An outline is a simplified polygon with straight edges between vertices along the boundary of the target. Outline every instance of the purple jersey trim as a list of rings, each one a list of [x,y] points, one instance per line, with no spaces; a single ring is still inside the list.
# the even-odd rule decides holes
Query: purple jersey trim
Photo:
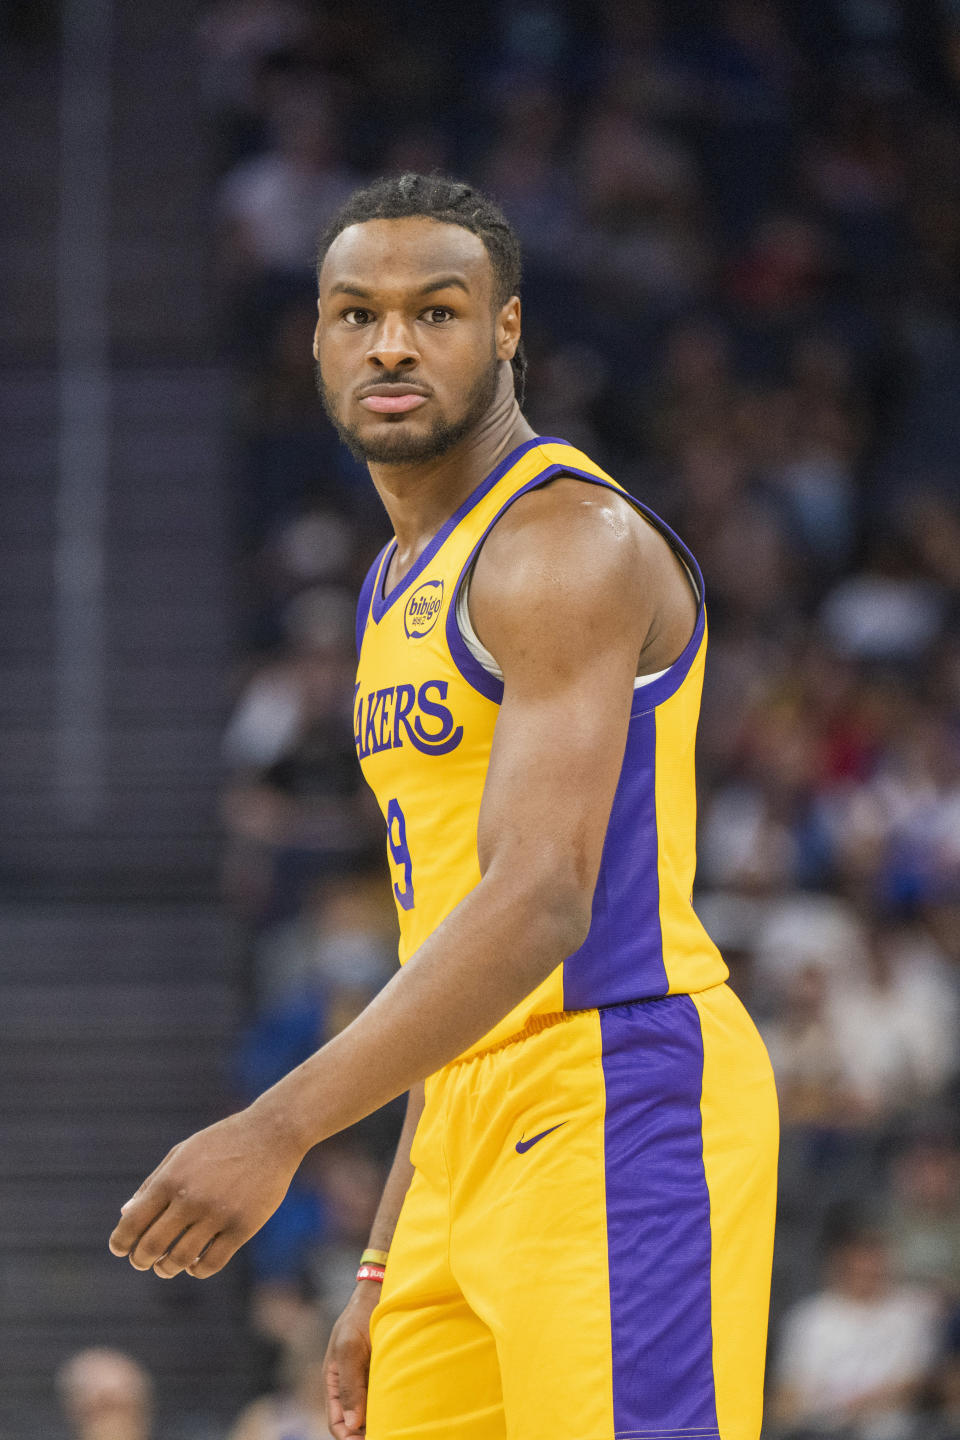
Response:
[[[489,528],[473,550],[453,589],[446,617],[446,641],[453,661],[461,675],[474,689],[498,705],[502,702],[504,689],[502,680],[490,672],[479,662],[466,645],[457,617],[460,592],[465,579],[480,547],[489,532]]]
[[[656,716],[650,711],[631,714],[624,757],[604,840],[602,856],[592,902],[591,925],[584,944],[563,962],[563,1003],[566,1010],[621,1003],[641,997],[665,996],[669,988],[662,943],[655,780],[656,772]]]
[[[718,1436],[713,1365],[710,1200],[703,1164],[701,1102],[704,1047],[698,1013],[689,996],[679,995],[644,1003],[601,1009],[602,1063],[605,1086],[605,1161],[614,1425],[615,1435],[696,1435],[698,1440]]]
[[[529,450],[546,443],[568,444],[553,437],[535,436],[516,447],[491,471],[441,527],[412,566],[386,597],[381,584],[377,586],[373,596],[371,613],[375,623],[379,623],[385,613],[429,565],[458,524],[484,497],[512,466]],[[389,543],[389,557],[384,568],[384,580],[396,547],[396,539]]]
[[[363,637],[370,611],[371,601],[383,559],[389,546],[389,542],[380,551],[367,573],[359,594],[356,615],[356,651],[359,658]]]

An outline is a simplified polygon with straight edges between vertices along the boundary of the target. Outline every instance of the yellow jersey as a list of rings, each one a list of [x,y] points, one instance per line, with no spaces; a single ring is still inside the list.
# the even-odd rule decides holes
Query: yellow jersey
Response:
[[[726,980],[728,969],[694,912],[691,895],[695,869],[696,802],[694,756],[707,638],[702,575],[692,554],[669,528],[585,455],[561,440],[538,436],[518,446],[488,475],[433,537],[410,570],[386,595],[383,586],[396,541],[378,555],[362,587],[357,614],[358,665],[354,705],[355,739],[359,761],[386,820],[388,856],[401,929],[400,960],[403,964],[481,880],[477,846],[478,820],[503,686],[467,649],[457,622],[457,596],[490,529],[519,496],[564,474],[620,492],[668,541],[689,569],[700,595],[695,630],[680,657],[658,678],[634,691],[625,753],[606,833],[587,940],[468,1052],[487,1050],[524,1029],[535,1017],[708,989]]]

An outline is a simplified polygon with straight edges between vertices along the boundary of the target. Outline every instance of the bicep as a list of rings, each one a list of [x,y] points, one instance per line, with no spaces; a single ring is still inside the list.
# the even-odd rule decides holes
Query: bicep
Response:
[[[496,727],[480,815],[478,842],[482,872],[544,869],[592,897],[604,839],[625,750],[637,660],[646,622],[630,536],[621,542],[602,533],[591,548],[589,574],[583,574],[583,537],[576,534],[577,525],[594,525],[595,517],[574,514],[565,524],[540,526],[535,547],[520,564],[508,537],[500,552],[494,552],[483,584],[479,567],[471,596],[472,610],[478,594],[485,639],[504,671],[504,695]]]
[[[518,864],[562,866],[564,877],[592,893],[625,747],[632,685],[610,685],[608,677],[597,676],[599,684],[608,683],[604,691],[586,684],[562,686],[540,697],[505,694],[491,755],[480,815],[478,841],[481,871]]]

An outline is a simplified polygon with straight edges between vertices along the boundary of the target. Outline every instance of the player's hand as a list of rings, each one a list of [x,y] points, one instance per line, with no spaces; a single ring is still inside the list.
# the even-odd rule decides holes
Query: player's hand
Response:
[[[327,1419],[331,1434],[338,1440],[352,1440],[365,1434],[367,1389],[371,1351],[370,1330],[370,1316],[380,1297],[381,1286],[375,1281],[365,1280],[358,1283],[347,1305],[333,1328],[324,1361],[324,1374],[327,1396]]]
[[[241,1245],[257,1232],[282,1201],[302,1155],[290,1136],[284,1135],[265,1113],[251,1107],[202,1130],[174,1147],[124,1206],[108,1245],[115,1255],[128,1257],[136,1270],[152,1269],[164,1279],[185,1271],[197,1278],[206,1278],[222,1269]]]

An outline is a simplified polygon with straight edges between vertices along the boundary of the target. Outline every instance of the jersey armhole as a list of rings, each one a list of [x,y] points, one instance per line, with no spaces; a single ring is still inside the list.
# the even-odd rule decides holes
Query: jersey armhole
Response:
[[[503,681],[487,669],[468,646],[461,631],[458,615],[463,587],[470,577],[480,550],[494,527],[514,502],[523,495],[565,475],[603,487],[623,496],[663,537],[677,556],[688,575],[697,600],[697,617],[693,633],[681,654],[666,670],[648,679],[648,683],[635,686],[632,714],[645,713],[673,694],[686,676],[699,649],[705,630],[705,600],[703,576],[696,559],[681,539],[652,511],[619,486],[588,471],[558,463],[547,468],[509,497],[484,530],[461,569],[451,595],[446,622],[446,637],[451,656],[463,678],[477,691],[498,705],[502,702],[504,691]]]

